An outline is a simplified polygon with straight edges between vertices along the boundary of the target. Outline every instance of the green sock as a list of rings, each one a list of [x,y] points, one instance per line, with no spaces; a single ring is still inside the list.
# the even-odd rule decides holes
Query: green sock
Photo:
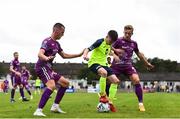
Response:
[[[113,101],[113,100],[117,92],[117,90],[118,84],[111,84],[109,91],[109,98],[112,103]]]
[[[105,89],[106,91],[106,78],[102,77],[101,76],[99,81],[100,85],[100,95],[105,95],[106,94]]]

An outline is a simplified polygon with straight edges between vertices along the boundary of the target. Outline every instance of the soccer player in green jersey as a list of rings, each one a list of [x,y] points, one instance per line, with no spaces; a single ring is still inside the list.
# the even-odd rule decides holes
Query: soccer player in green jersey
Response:
[[[106,38],[103,38],[98,40],[88,48],[84,50],[83,56],[84,60],[87,60],[88,62],[88,66],[91,71],[101,76],[100,81],[100,100],[98,101],[105,103],[109,102],[110,108],[110,109],[112,112],[116,112],[116,109],[112,102],[115,95],[116,95],[118,83],[119,83],[119,79],[116,77],[112,71],[108,66],[107,60],[107,56],[110,54],[111,48],[111,44],[117,40],[118,36],[117,32],[113,30],[110,30],[107,35]],[[109,96],[109,100],[106,94],[106,78],[112,83],[109,92],[110,92]],[[90,58],[88,58],[88,52],[89,52],[92,51],[92,54]]]
[[[40,88],[41,90],[41,81],[38,76],[37,79],[35,81],[35,94],[38,92],[39,95],[41,93]]]

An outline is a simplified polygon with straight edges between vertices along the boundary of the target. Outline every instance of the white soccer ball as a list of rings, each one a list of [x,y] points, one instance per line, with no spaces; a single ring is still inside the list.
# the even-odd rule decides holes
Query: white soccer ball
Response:
[[[104,103],[100,102],[97,106],[97,111],[100,112],[109,112],[110,110],[110,108],[109,103]]]

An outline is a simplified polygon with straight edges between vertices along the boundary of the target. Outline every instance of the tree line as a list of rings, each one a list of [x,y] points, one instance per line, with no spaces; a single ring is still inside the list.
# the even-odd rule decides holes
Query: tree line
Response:
[[[136,56],[134,59],[133,57],[133,62],[134,66],[137,70],[138,72],[143,73],[153,72],[160,73],[176,72],[180,72],[180,64],[177,63],[177,61],[172,61],[168,59],[168,60],[161,59],[157,57],[156,57],[152,59],[148,59],[148,60],[151,64],[155,66],[154,69],[150,70],[147,70],[143,63],[144,62],[141,62]],[[99,79],[99,76],[98,76],[90,71],[87,67],[82,69],[79,72],[78,78],[81,79],[87,79],[90,83],[93,80]]]
[[[157,72],[155,73],[161,72],[165,72],[163,73],[170,72],[180,72],[180,64],[177,63],[177,61],[172,61],[168,59],[168,60],[161,59],[157,57],[156,57],[152,59],[148,59],[149,62],[155,66],[155,68],[153,70],[149,71],[145,68],[144,64],[139,59],[135,57],[133,60],[134,65],[138,72],[142,73],[153,72]],[[78,64],[81,65],[86,65],[78,71],[77,72],[77,78],[80,79],[87,79],[89,81],[94,79],[98,79],[100,78],[88,69],[87,64],[81,63]],[[0,77],[5,76],[9,73],[9,67],[5,66],[3,62],[0,62]],[[37,78],[37,76],[34,69],[34,63],[30,63],[26,63],[26,65],[28,64],[28,68],[30,71],[33,80]],[[67,74],[71,75],[71,71],[70,73],[68,69],[67,72],[64,68],[63,72],[64,70]],[[74,70],[79,70],[76,68],[74,68]],[[57,70],[59,69],[55,68],[56,71],[59,71]],[[72,67],[73,69],[73,66]]]

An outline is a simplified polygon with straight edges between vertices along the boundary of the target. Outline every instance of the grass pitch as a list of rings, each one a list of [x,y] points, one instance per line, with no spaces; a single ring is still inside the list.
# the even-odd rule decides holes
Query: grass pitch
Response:
[[[47,118],[171,118],[176,117],[180,118],[180,94],[176,93],[148,93],[144,94],[144,103],[146,110],[146,112],[139,112],[138,109],[138,103],[136,95],[133,93],[118,93],[116,97],[117,97],[117,99],[114,103],[118,109],[118,113],[99,113],[96,111],[96,107],[98,103],[98,95],[93,93],[66,93],[60,105],[63,110],[67,112],[67,114],[59,114],[50,112],[51,105],[52,105],[55,97],[55,93],[53,93],[52,98],[50,98],[43,111],[47,116]],[[20,94],[16,92],[15,98],[16,102],[14,103],[10,103],[10,91],[9,94],[6,94],[0,93],[0,118],[37,118],[32,115],[37,107],[40,97],[39,95],[32,95],[34,96],[33,100],[31,100],[28,102],[23,102],[20,100],[18,100]]]

